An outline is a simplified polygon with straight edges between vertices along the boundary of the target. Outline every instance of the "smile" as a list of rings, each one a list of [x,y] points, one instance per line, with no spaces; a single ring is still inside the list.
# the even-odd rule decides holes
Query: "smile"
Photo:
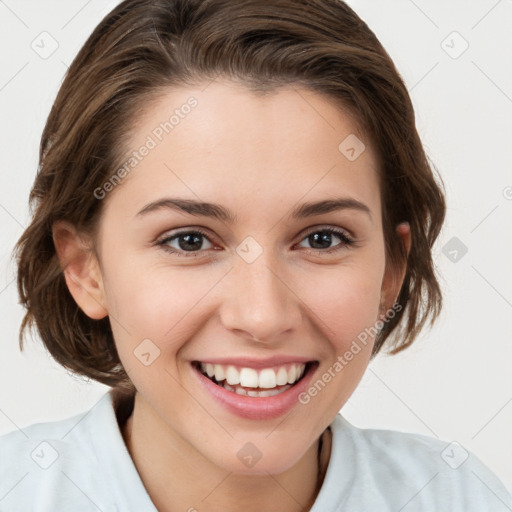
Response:
[[[286,415],[294,408],[303,407],[297,398],[308,386],[319,366],[319,361],[286,355],[276,356],[266,359],[244,357],[226,359],[191,361],[194,376],[199,386],[198,391],[205,394],[205,402],[213,407],[219,406],[236,416],[252,420],[266,420]]]
[[[307,364],[303,363],[297,363],[287,364],[275,367],[258,369],[247,367],[236,367],[232,365],[227,365],[198,362],[198,368],[201,373],[206,376],[216,384],[231,392],[244,396],[255,397],[268,397],[275,396],[284,392],[300,381],[305,372]]]

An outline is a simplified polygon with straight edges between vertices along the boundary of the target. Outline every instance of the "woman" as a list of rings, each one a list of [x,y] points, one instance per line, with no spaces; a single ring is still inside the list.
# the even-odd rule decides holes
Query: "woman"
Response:
[[[365,23],[345,4],[336,0],[293,1],[129,0],[120,4],[99,24],[70,67],[43,132],[39,171],[30,197],[35,206],[33,222],[18,241],[18,286],[27,313],[20,331],[33,323],[55,359],[68,369],[113,387],[85,416],[36,425],[2,437],[2,486],[27,478],[5,497],[5,507],[39,510],[132,510],[136,511],[297,510],[500,510],[512,502],[502,483],[471,453],[465,461],[456,448],[428,436],[355,428],[338,413],[357,386],[370,360],[387,344],[395,354],[411,345],[421,328],[439,314],[442,300],[430,253],[444,221],[445,201],[420,142],[408,92],[388,55]]]

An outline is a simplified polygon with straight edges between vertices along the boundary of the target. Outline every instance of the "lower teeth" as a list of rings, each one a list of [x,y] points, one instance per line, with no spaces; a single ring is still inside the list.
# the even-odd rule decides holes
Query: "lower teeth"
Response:
[[[254,397],[267,397],[274,396],[280,394],[290,388],[291,388],[291,385],[287,385],[276,388],[259,391],[253,390],[248,390],[238,385],[234,387],[229,385],[225,380],[221,383],[216,382],[218,385],[229,391],[240,395]]]

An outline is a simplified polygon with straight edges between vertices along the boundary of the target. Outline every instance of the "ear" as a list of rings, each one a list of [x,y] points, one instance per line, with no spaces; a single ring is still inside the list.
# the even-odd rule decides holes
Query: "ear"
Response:
[[[407,268],[406,261],[401,268],[393,267],[388,261],[382,283],[381,294],[380,315],[384,318],[387,310],[392,307],[396,300],[404,280]],[[405,222],[398,225],[396,229],[398,235],[406,250],[407,255],[409,254],[411,241],[410,230],[410,225],[406,222]]]
[[[93,319],[103,319],[108,313],[103,286],[103,282],[98,260],[88,244],[77,232],[73,225],[65,221],[56,221],[52,227],[53,239],[59,261],[62,268],[67,286],[76,303],[86,315]]]

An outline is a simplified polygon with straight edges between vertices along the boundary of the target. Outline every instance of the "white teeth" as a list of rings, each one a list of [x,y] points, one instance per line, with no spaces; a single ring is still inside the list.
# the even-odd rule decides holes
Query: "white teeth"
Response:
[[[225,373],[225,377],[227,382],[231,385],[235,385],[240,383],[240,375],[236,368],[232,366],[228,366]]]
[[[223,365],[215,364],[214,367],[214,372],[215,379],[219,382],[225,379],[225,375],[224,368],[221,366]]]
[[[277,375],[276,376],[276,384],[279,385],[286,385],[288,382],[288,373],[284,367],[281,367],[278,371]]]
[[[209,377],[213,377],[215,373],[215,369],[213,364],[209,363],[207,363],[206,366],[206,372]]]
[[[276,386],[276,375],[273,369],[265,369],[260,372],[259,377],[259,387],[262,388],[275,388]]]
[[[294,365],[292,365],[289,370],[288,373],[288,383],[290,384],[294,383],[297,379],[296,380],[297,375],[296,366]]]
[[[239,385],[235,386],[234,388],[225,382],[221,385],[227,390],[233,392],[240,395],[254,397],[268,397],[277,395],[282,393],[289,389],[292,385],[287,385],[279,388],[260,391],[251,390],[247,390]]]
[[[268,390],[273,390],[278,386],[285,386],[288,384],[294,384],[301,378],[305,371],[306,364],[290,364],[281,366],[277,368],[266,368],[258,371],[253,368],[244,367],[239,369],[232,365],[226,365],[207,363],[200,363],[200,368],[203,373],[214,379],[219,383],[225,382],[226,386],[234,391],[233,386],[239,385],[244,388],[262,388]],[[251,395],[248,391],[249,396],[273,396],[271,395]],[[263,390],[255,393],[265,393]],[[245,394],[240,391],[239,394]]]
[[[291,386],[288,385],[280,389],[278,389],[263,391],[260,392],[259,396],[274,396],[283,392],[290,388]]]
[[[242,368],[240,372],[240,385],[246,387],[250,387],[255,388],[259,387],[259,382],[258,375],[257,371],[251,368]]]

